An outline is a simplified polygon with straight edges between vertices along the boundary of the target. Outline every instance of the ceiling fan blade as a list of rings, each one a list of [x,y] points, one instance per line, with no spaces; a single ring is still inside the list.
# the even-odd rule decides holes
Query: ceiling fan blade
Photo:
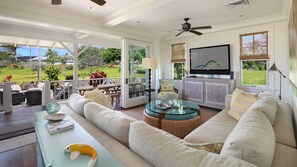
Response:
[[[211,29],[213,27],[209,26],[200,26],[198,27],[194,27],[190,29]]]
[[[102,6],[107,2],[104,0],[90,0],[93,2],[101,6]]]
[[[186,31],[182,31],[176,35],[174,36],[176,37],[180,35],[184,32]]]
[[[62,4],[62,0],[51,0],[51,4],[54,5],[58,5]]]
[[[192,30],[188,31],[197,35],[202,35],[203,33],[196,31]]]

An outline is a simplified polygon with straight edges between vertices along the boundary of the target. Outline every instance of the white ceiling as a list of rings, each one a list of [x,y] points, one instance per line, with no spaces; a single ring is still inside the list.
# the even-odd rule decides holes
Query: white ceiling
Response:
[[[169,35],[174,36],[177,32],[171,30],[180,29],[185,17],[189,17],[192,26],[199,26],[210,25],[214,29],[219,26],[232,24],[257,18],[277,16],[286,16],[286,11],[290,0],[250,0],[251,4],[249,6],[229,7],[226,4],[237,0],[106,0],[105,6],[99,6],[88,0],[62,0],[62,5],[51,5],[51,0],[0,0],[0,26],[8,25],[13,26],[38,28],[46,30],[65,32],[77,33],[81,33],[85,39],[89,34],[103,36],[109,34],[111,38],[127,36],[122,34],[153,36],[157,35],[164,36]],[[89,10],[88,7],[93,7],[93,10]],[[200,32],[207,32],[205,29]]]

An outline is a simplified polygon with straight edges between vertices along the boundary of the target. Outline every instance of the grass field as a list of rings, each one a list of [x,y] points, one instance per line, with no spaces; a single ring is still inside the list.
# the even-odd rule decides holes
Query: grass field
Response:
[[[20,83],[22,82],[26,82],[37,81],[37,72],[35,71],[33,72],[31,68],[17,69],[15,69],[6,67],[2,69],[2,73],[0,73],[0,83],[4,81],[5,77],[8,75],[12,75],[11,83],[12,82]],[[104,67],[100,67],[96,69],[103,71],[107,74],[107,77],[120,77],[120,67],[118,66],[113,67],[115,68]],[[79,73],[79,79],[88,79],[90,76],[90,72],[86,70],[79,70],[78,75]],[[61,70],[61,74],[59,76],[59,80],[65,80],[65,75],[69,75],[73,74],[73,71],[71,70],[63,70],[65,69]],[[141,77],[146,75],[144,74],[136,74],[135,73],[136,77]],[[42,78],[46,77],[46,74],[42,72],[41,77]]]
[[[243,84],[246,85],[264,85],[268,84],[266,82],[266,72],[265,70],[261,71],[257,70],[243,70]]]

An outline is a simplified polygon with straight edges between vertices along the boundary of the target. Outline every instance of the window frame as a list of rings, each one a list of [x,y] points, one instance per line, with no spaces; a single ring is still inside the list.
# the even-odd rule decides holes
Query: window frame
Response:
[[[264,59],[269,59],[268,50],[268,31],[260,31],[262,32],[257,32],[244,34],[240,34],[240,60],[247,60]],[[264,54],[254,54],[255,50],[255,43],[254,36],[259,34],[266,34],[266,53]],[[253,36],[253,54],[251,55],[244,55],[243,52],[243,42],[242,38],[245,36]]]
[[[269,73],[268,67],[269,69],[269,59],[250,59],[246,60],[240,60],[240,83],[241,87],[249,87],[264,88],[268,88],[269,86],[269,75],[268,71]],[[266,61],[266,85],[253,85],[243,84],[243,61]]]

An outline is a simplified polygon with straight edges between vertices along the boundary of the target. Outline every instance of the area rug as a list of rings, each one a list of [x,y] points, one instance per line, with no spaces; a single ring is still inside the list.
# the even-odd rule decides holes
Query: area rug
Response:
[[[25,135],[23,135],[16,137],[0,141],[0,153],[10,150],[18,148],[26,145],[31,144],[36,142],[36,140],[35,131],[34,133],[30,133]]]

